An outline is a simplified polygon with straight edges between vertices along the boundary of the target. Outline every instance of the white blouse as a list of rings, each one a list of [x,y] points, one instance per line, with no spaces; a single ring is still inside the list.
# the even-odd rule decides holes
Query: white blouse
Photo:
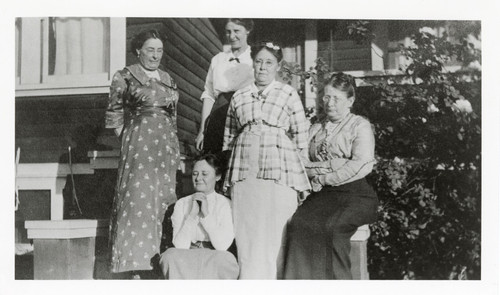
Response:
[[[221,52],[212,58],[205,84],[205,88],[200,98],[202,101],[206,98],[215,101],[220,93],[233,92],[254,82],[253,66],[253,62],[250,55],[250,46],[239,56],[235,57],[231,50]]]
[[[192,208],[194,194],[180,199],[175,203],[174,211],[171,218],[173,226],[173,243],[176,248],[185,249],[189,249],[192,242],[203,241],[210,241],[216,250],[227,250],[231,244],[234,238],[234,233],[231,206],[231,201],[226,197],[220,194],[214,192],[206,196],[208,204],[208,215],[204,217],[197,216],[193,219],[189,214]]]

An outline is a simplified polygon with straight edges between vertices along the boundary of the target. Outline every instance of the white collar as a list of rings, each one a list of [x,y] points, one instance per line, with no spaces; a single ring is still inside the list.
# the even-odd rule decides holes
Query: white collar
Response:
[[[141,66],[140,68],[141,68],[146,75],[147,76],[150,78],[156,78],[157,80],[161,80],[159,74],[158,70],[150,71],[146,70],[145,68]]]
[[[212,198],[216,196],[217,194],[215,190],[213,192],[206,195],[207,198],[210,198],[208,197]]]
[[[247,47],[245,51],[241,53],[238,57],[236,57],[230,47],[229,48],[226,52],[226,53],[229,57],[233,57],[235,58],[242,59],[240,58],[246,55],[250,56],[251,45],[247,45]]]
[[[278,82],[274,79],[270,84],[266,86],[267,87],[263,89],[261,95],[267,96],[266,95],[274,88]],[[254,92],[258,93],[260,91],[256,84],[252,84],[252,88],[253,88],[252,92],[256,91]]]

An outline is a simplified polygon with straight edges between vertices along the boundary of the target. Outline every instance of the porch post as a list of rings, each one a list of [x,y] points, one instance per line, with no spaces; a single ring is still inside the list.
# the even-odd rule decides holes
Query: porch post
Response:
[[[317,20],[310,19],[312,20],[306,20],[305,33],[304,56],[305,56],[304,61],[305,70],[308,70],[316,65],[315,61],[317,58],[318,51],[317,28]],[[315,108],[316,104],[316,93],[311,90],[311,84],[310,86],[311,79],[307,79],[305,82],[305,104],[306,108]]]
[[[371,43],[371,57],[372,71],[384,71],[388,66],[388,38],[388,21],[373,21],[373,33],[375,36]]]

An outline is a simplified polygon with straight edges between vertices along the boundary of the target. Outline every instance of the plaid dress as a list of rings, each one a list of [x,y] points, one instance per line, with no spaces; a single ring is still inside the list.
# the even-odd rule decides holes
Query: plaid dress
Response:
[[[231,101],[226,119],[223,150],[232,150],[229,162],[229,168],[225,178],[224,188],[226,189],[236,182],[246,179],[249,171],[249,148],[253,137],[250,133],[260,133],[259,164],[258,179],[276,180],[275,182],[292,188],[298,192],[306,191],[311,189],[303,164],[299,156],[299,150],[307,148],[309,122],[307,121],[301,101],[295,89],[289,85],[274,81],[261,94],[256,86],[252,84],[237,91]]]

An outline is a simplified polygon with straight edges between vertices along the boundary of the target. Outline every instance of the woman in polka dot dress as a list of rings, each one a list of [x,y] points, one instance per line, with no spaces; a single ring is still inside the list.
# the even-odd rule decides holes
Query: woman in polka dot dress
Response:
[[[176,121],[176,106],[178,99],[177,86],[167,72],[158,69],[163,53],[163,41],[158,31],[152,30],[138,34],[132,42],[131,51],[138,56],[139,63],[128,66],[114,75],[110,91],[109,104],[106,114],[106,127],[114,129],[116,134],[121,137],[122,145],[118,170],[118,177],[110,224],[111,268],[112,273],[126,273],[136,276],[142,271],[152,270],[151,259],[158,253],[161,239],[163,216],[168,206],[176,201],[175,187],[176,183],[176,174],[180,160]]]

